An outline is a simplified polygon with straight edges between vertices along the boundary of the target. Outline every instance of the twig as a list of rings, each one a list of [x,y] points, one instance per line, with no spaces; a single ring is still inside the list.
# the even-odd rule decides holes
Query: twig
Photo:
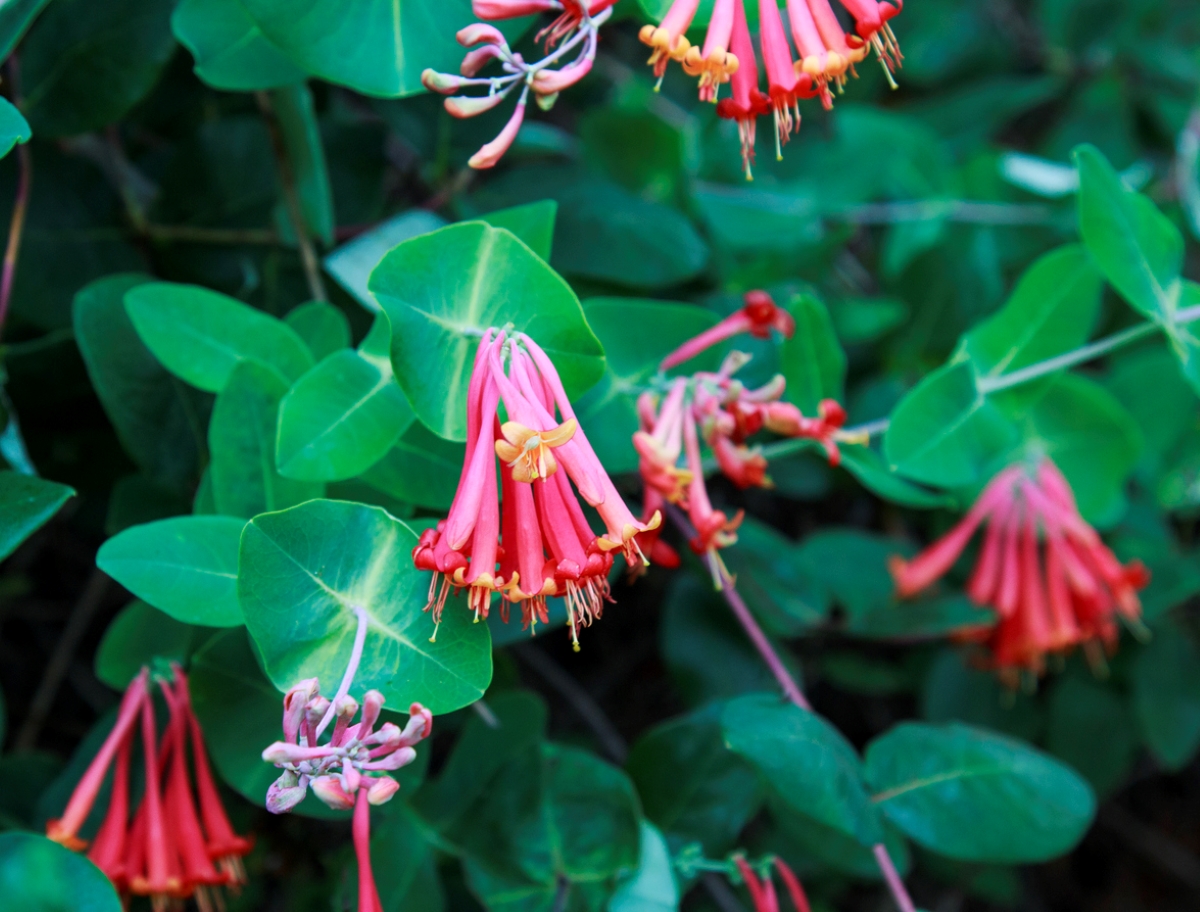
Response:
[[[735,616],[758,651],[764,662],[775,676],[788,700],[803,710],[811,711],[811,707],[804,696],[798,684],[788,671],[786,667],[737,591],[734,579],[719,564],[722,584],[721,591]],[[873,846],[875,858],[893,898],[901,912],[915,912],[915,907],[883,843]],[[688,538],[695,537],[695,531],[683,513],[676,507],[668,504],[668,513],[673,521]]]
[[[480,698],[469,705],[489,728],[496,729],[501,727],[500,720],[486,703]]]
[[[563,696],[595,736],[600,745],[612,760],[623,765],[628,753],[628,748],[623,738],[585,689],[556,663],[535,646],[524,644],[513,647],[513,653]]]
[[[109,577],[101,570],[95,568],[74,608],[47,665],[30,705],[29,711],[14,743],[14,749],[19,752],[33,749],[43,726],[48,716],[60,686],[68,671],[74,655],[96,612],[102,603],[109,584]]]
[[[18,182],[0,281],[0,331],[2,331],[7,318],[31,189],[32,173],[31,155],[27,143],[18,143],[16,150],[18,165]],[[12,102],[19,106],[20,96],[19,64],[15,54],[9,60],[8,73],[12,88]]]
[[[258,104],[267,124],[280,175],[285,205],[297,239],[306,278],[312,298],[318,301],[328,301],[321,274],[320,265],[306,227],[295,183],[295,177],[277,117],[267,92],[259,90],[255,93]]]
[[[337,691],[314,733],[314,743],[337,713],[339,702],[349,694],[361,660],[369,624],[369,619],[365,608],[357,605],[349,606],[357,619],[357,626],[351,654],[341,682]]]

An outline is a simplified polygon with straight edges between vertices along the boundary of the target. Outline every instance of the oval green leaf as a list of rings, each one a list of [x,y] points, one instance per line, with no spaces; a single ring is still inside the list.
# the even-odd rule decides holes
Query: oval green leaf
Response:
[[[286,324],[233,298],[199,286],[159,282],[139,285],[125,295],[126,309],[141,339],[167,369],[195,387],[215,393],[223,389],[235,366],[244,361],[254,361],[272,368],[289,382],[293,382],[312,366],[312,358],[303,340]]]
[[[0,560],[8,556],[34,532],[50,519],[75,492],[72,488],[34,476],[11,471],[0,471]]]
[[[135,600],[125,607],[108,626],[98,648],[94,663],[97,678],[115,690],[124,690],[142,667],[158,660],[186,663],[192,649],[196,631],[191,625],[180,622],[140,600]]]
[[[170,21],[175,37],[191,52],[195,62],[194,70],[197,76],[212,87],[229,91],[251,91],[288,85],[302,81],[307,75],[288,59],[284,52],[265,37],[240,0],[181,0]]]
[[[565,281],[511,232],[478,222],[465,222],[406,241],[387,254],[371,274],[369,288],[389,316],[392,327],[392,359],[397,379],[421,421],[441,436],[463,442],[466,438],[465,399],[476,348],[485,329],[509,325],[529,334],[551,357],[570,396],[576,397],[597,381],[604,370],[604,352],[585,319],[578,300]]]
[[[97,554],[97,565],[138,597],[181,622],[214,627],[240,626],[243,622],[236,591],[239,543],[244,521],[228,516],[182,516],[132,527],[107,541]]]
[[[1097,802],[1089,785],[1070,768],[1022,742],[962,724],[935,725],[903,723],[872,742],[866,752],[864,771],[875,793],[872,800],[904,833],[925,848],[962,861],[1017,864],[1044,861],[1068,852],[1082,837],[1094,817]]]
[[[112,884],[104,873],[83,855],[72,851],[42,836],[28,833],[0,833],[0,892],[7,908],[24,912],[122,912],[123,906]]]
[[[260,649],[268,675],[281,691],[303,678],[317,677],[328,687],[335,687],[346,669],[357,627],[354,606],[366,610],[370,622],[355,687],[379,689],[392,707],[421,702],[436,714],[451,712],[480,698],[492,677],[490,641],[486,624],[472,624],[469,611],[446,611],[435,642],[430,642],[433,620],[422,610],[427,598],[429,577],[413,568],[410,554],[418,538],[406,525],[379,508],[337,501],[318,500],[284,511],[256,517],[243,531],[238,582],[239,597],[247,626]]]

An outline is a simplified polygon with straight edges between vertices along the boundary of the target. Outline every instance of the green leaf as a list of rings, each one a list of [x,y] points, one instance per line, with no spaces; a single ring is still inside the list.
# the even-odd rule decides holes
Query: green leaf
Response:
[[[26,833],[0,833],[0,891],[9,907],[24,912],[121,912],[123,906],[112,884],[103,872],[85,857],[42,836]]]
[[[551,257],[558,204],[553,200],[544,200],[494,211],[481,216],[477,219],[485,222],[496,228],[508,229],[544,261],[549,262]]]
[[[1101,300],[1102,282],[1100,274],[1084,248],[1078,245],[1069,245],[1042,256],[1024,273],[1004,307],[964,336],[964,345],[980,376],[998,376],[1015,371],[1071,350],[1085,343],[1095,322]]]
[[[200,469],[206,422],[211,399],[176,380],[161,364],[141,340],[124,306],[124,294],[153,280],[149,277],[136,274],[117,274],[96,280],[79,291],[73,302],[73,321],[75,337],[93,386],[121,442],[134,461],[155,479],[181,486],[193,482]]]
[[[433,7],[409,0],[381,4],[370,0],[310,0],[301,11],[288,0],[243,0],[243,4],[265,36],[292,60],[313,75],[372,96],[401,97],[421,92],[420,72],[428,66],[443,72],[457,72],[464,51],[453,39],[456,32],[475,20],[469,0],[443,0]],[[512,39],[524,29],[527,19],[501,24]]]
[[[904,641],[913,641],[946,637],[970,628],[993,626],[997,617],[991,609],[978,607],[965,596],[950,595],[911,603],[894,603],[874,609],[863,615],[850,617],[846,629],[848,633],[868,638]]]
[[[182,516],[132,527],[105,542],[97,555],[97,565],[138,597],[180,622],[213,627],[240,626],[243,622],[237,599],[238,548],[244,521],[228,516]]]
[[[98,648],[94,662],[96,678],[116,690],[124,690],[143,667],[159,660],[186,663],[194,644],[196,632],[193,626],[181,622],[139,600],[135,600],[125,607],[108,626]]]
[[[1154,637],[1147,646],[1140,650],[1134,662],[1132,680],[1133,708],[1144,740],[1157,760],[1169,770],[1178,770],[1187,765],[1200,747],[1200,650],[1186,631],[1171,621],[1165,619],[1154,626]]]
[[[819,581],[819,574],[796,544],[766,524],[747,516],[738,530],[738,546],[726,552],[725,561],[738,582],[738,590],[756,615],[771,632],[783,636],[795,636],[826,621],[830,607],[828,593]]]
[[[11,104],[7,99],[0,99],[0,157],[6,156],[17,143],[26,143],[31,137],[31,131],[27,122],[18,109]]]
[[[350,294],[369,311],[380,311],[380,305],[368,288],[370,273],[389,251],[403,242],[434,231],[445,226],[447,221],[435,214],[423,209],[411,209],[385,220],[368,231],[341,246],[324,258],[323,264],[327,272]]]
[[[866,777],[877,793],[871,799],[905,834],[921,845],[940,854],[964,861],[1003,863],[1029,863],[1048,860],[1069,851],[1082,837],[1095,815],[1095,797],[1086,782],[1066,766],[1019,741],[956,723],[942,726],[903,722],[869,744],[865,760]]]
[[[1117,291],[1140,313],[1159,322],[1169,323],[1179,298],[1179,280],[1183,259],[1183,237],[1176,227],[1146,198],[1127,189],[1113,168],[1094,146],[1083,145],[1072,153],[1080,175],[1079,220],[1082,237],[1097,265]]]
[[[291,168],[304,222],[315,237],[327,247],[332,245],[335,222],[332,193],[327,166],[310,90],[305,82],[273,90],[270,94],[271,104],[278,121],[288,161]]]
[[[276,447],[279,407],[288,387],[274,370],[255,361],[237,363],[215,403],[209,429],[209,444],[212,455],[210,467],[213,494],[218,512],[231,516],[249,518],[263,512],[283,509],[323,495],[323,485],[317,482],[294,480],[280,475],[277,469]]]
[[[304,80],[306,74],[288,59],[282,50],[265,37],[240,0],[181,0],[170,20],[175,37],[191,52],[195,60],[194,70],[198,77],[212,87],[229,91],[250,91],[290,85]]]
[[[310,370],[288,392],[280,404],[276,459],[280,474],[290,478],[314,481],[345,480],[361,474],[384,457],[415,418],[393,374],[389,356],[390,332],[386,315],[379,314],[372,334],[379,344],[369,336],[359,351],[336,351]]]
[[[35,19],[48,4],[50,0],[11,0],[0,6],[0,61],[7,59]]]
[[[374,874],[382,910],[404,910],[408,912],[444,912],[444,902],[431,845],[427,838],[425,826],[406,808],[404,801],[393,801],[389,807],[391,815],[371,833],[370,853],[373,858],[387,859],[387,863],[376,867]],[[346,871],[344,881],[355,882],[357,878],[356,870]],[[432,891],[432,896],[425,898],[423,891]]]
[[[867,446],[843,445],[839,448],[841,452],[841,465],[862,484],[878,496],[886,500],[905,506],[923,509],[929,509],[948,506],[953,502],[945,495],[928,490],[904,479],[890,469],[878,451]]]
[[[1179,323],[1171,320],[1164,327],[1173,352],[1186,379],[1196,394],[1200,396],[1200,340],[1195,329],[1195,322]],[[1193,310],[1200,305],[1200,284],[1184,281],[1180,296],[1180,306]]]
[[[717,857],[733,849],[740,831],[757,811],[759,788],[754,771],[740,757],[725,747],[721,726],[721,705],[712,702],[704,708],[658,725],[642,736],[632,747],[626,766],[642,799],[644,814],[676,844],[700,842],[708,856]]]
[[[454,440],[466,440],[466,392],[481,331],[511,323],[516,331],[527,332],[554,362],[569,395],[577,397],[600,377],[604,368],[603,350],[586,323],[579,302],[565,282],[512,233],[476,222],[464,222],[405,242],[388,253],[371,274],[369,287],[392,321],[392,359],[397,378],[420,421],[439,435]]]
[[[435,714],[447,713],[479,699],[491,679],[490,641],[486,625],[472,624],[469,611],[447,611],[432,643],[433,624],[429,615],[419,610],[428,589],[428,576],[412,567],[411,552],[418,538],[407,526],[378,508],[343,502],[318,500],[284,511],[256,517],[243,532],[238,581],[239,597],[248,628],[261,650],[268,675],[281,691],[303,678],[316,677],[328,682],[339,681],[348,661],[357,626],[355,607],[367,611],[369,626],[356,686],[379,689],[393,706],[421,702]]]
[[[271,368],[288,382],[293,382],[312,366],[312,357],[302,339],[284,323],[233,298],[198,286],[156,282],[137,286],[125,294],[125,307],[141,339],[167,369],[195,387],[215,393],[223,389],[236,365],[244,361],[253,361]]]
[[[82,0],[58,0],[40,16],[22,44],[21,65],[24,90],[23,112],[40,137],[61,137],[94,131],[120,119],[149,93],[176,48],[170,29],[170,5],[153,0],[111,0],[100,4]]]
[[[0,472],[0,559],[7,557],[32,534],[52,517],[75,492],[72,488],[33,476],[5,470]]]
[[[969,361],[946,364],[927,376],[896,407],[884,441],[884,456],[898,472],[914,480],[942,487],[967,485],[977,481],[988,462],[1012,443],[1015,436],[1014,430],[992,403],[977,390],[975,370]]]
[[[722,713],[722,724],[726,745],[752,764],[772,790],[779,802],[793,812],[815,820],[868,846],[881,842],[883,838],[881,817],[868,798],[860,761],[853,748],[835,728],[818,715],[766,694],[753,694],[727,702]]]
[[[1050,697],[1046,746],[1048,750],[1080,772],[1101,795],[1111,792],[1125,781],[1135,761],[1139,741],[1128,702],[1112,688],[1076,674],[1064,678],[1056,684]]]
[[[876,341],[905,323],[909,316],[909,307],[903,300],[896,298],[854,298],[839,299],[830,311],[837,336],[848,345],[863,344]]]
[[[284,322],[306,343],[315,363],[330,355],[351,346],[352,341],[349,321],[341,309],[322,301],[311,301],[292,309],[284,318]]]
[[[671,854],[662,834],[652,825],[642,821],[640,825],[640,850],[636,870],[619,879],[617,889],[608,906],[609,912],[673,912],[679,908],[680,892],[675,879]]]
[[[1034,740],[1040,737],[1044,721],[1043,705],[1029,694],[1015,693],[1001,685],[993,672],[972,667],[973,655],[958,648],[946,648],[932,662],[921,694],[921,715],[926,721],[937,722],[961,721],[981,728],[993,729],[1025,740]]]
[[[413,422],[396,443],[377,463],[361,474],[361,480],[372,487],[406,503],[439,511],[448,510],[453,501],[465,458],[465,444],[452,442],[435,435],[419,422]]]
[[[824,586],[846,613],[851,627],[874,611],[895,608],[893,584],[887,570],[887,561],[892,555],[905,553],[905,545],[884,536],[851,528],[829,527],[816,532],[805,538],[798,548],[800,557],[818,581]]]
[[[632,436],[640,427],[636,406],[637,396],[658,370],[658,365],[667,353],[717,323],[712,311],[697,306],[628,298],[592,298],[584,303],[584,315],[606,353],[605,373],[596,385],[575,403],[576,414],[603,465],[611,475],[636,471],[639,459],[632,445]],[[640,328],[635,334],[628,331],[632,325]]]
[[[794,403],[807,415],[816,415],[820,401],[827,398],[842,400],[847,363],[845,354],[840,346],[828,311],[823,303],[814,295],[806,294],[798,297],[788,308],[796,323],[795,335],[783,342],[780,354],[782,371],[787,383],[787,398]]]

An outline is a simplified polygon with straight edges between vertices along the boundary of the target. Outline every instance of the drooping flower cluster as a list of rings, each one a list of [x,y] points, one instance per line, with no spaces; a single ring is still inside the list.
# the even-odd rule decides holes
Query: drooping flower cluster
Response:
[[[703,46],[692,45],[686,36],[699,8],[699,0],[675,0],[660,24],[643,26],[639,38],[652,49],[649,61],[660,84],[671,59],[679,62],[687,75],[698,77],[700,99],[718,104],[718,115],[738,123],[747,178],[751,177],[757,116],[773,113],[778,158],[782,146],[800,126],[799,100],[817,97],[827,109],[832,106],[831,84],[840,92],[848,74],[873,48],[892,87],[894,73],[903,59],[888,21],[900,12],[903,0],[840,0],[855,22],[854,33],[846,33],[828,0],[787,0],[787,18],[796,52],[794,56],[776,0],[758,0],[761,51],[767,78],[767,94],[760,90],[758,66],[743,0],[715,0]],[[731,97],[719,99],[721,85],[730,84]]]
[[[148,896],[157,912],[193,897],[202,912],[223,907],[221,888],[236,890],[247,881],[242,859],[252,848],[252,840],[236,835],[224,810],[210,769],[200,725],[192,710],[186,677],[178,666],[173,666],[171,679],[158,681],[170,714],[161,739],[158,735],[149,669],[143,669],[126,689],[114,727],[76,787],[61,817],[46,824],[48,837],[78,852],[88,849],[87,854],[123,895]],[[110,768],[113,772],[108,809],[90,847],[79,835],[97,799]],[[133,749],[139,731],[144,769],[141,801],[130,816]]]
[[[468,391],[466,457],[455,498],[446,519],[423,533],[412,555],[417,569],[433,571],[428,608],[438,623],[448,593],[465,588],[476,619],[487,616],[493,593],[499,593],[505,619],[510,602],[520,604],[525,625],[547,620],[546,598],[557,595],[565,600],[574,643],[578,649],[578,629],[599,617],[609,593],[607,578],[618,550],[632,567],[646,562],[637,535],[658,528],[662,517],[655,513],[639,521],[625,504],[578,423],[557,371],[544,351],[526,334],[487,330],[478,347]],[[605,530],[594,534],[575,492],[598,512]],[[502,403],[507,419],[501,424],[499,409]],[[497,485],[497,456],[501,464]]]
[[[637,400],[641,427],[633,439],[645,488],[646,509],[657,511],[666,502],[686,508],[696,533],[689,544],[696,553],[705,556],[718,589],[726,576],[718,551],[735,543],[742,512],[730,518],[724,511],[713,509],[706,486],[700,442],[702,438],[711,450],[721,471],[740,488],[770,487],[766,461],[761,451],[747,446],[747,439],[763,429],[788,437],[818,440],[833,466],[841,460],[837,442],[860,442],[858,437],[841,431],[847,415],[835,400],[822,400],[817,417],[805,417],[795,405],[781,401],[786,385],[781,375],[759,389],[747,389],[734,375],[748,360],[746,355],[736,351],[727,356],[717,372],[701,372],[664,381],[660,391],[643,393]],[[766,339],[774,330],[789,338],[795,330],[793,318],[763,291],[752,291],[745,296],[745,307],[667,355],[659,367],[664,371],[688,360],[721,341],[743,332]],[[642,537],[657,547],[666,547],[649,534]]]
[[[970,511],[951,531],[910,562],[894,556],[890,565],[899,596],[908,598],[926,589],[950,569],[981,525],[987,523],[983,544],[966,590],[974,603],[993,607],[999,619],[982,637],[996,669],[1009,679],[1023,671],[1042,673],[1047,655],[1064,653],[1079,644],[1094,651],[1101,645],[1114,649],[1118,637],[1117,616],[1136,623],[1142,609],[1136,592],[1149,582],[1149,573],[1139,560],[1123,566],[1079,513],[1070,484],[1049,458],[1043,458],[1033,469],[1017,464],[1001,471],[988,484]]]
[[[510,48],[502,31],[481,21],[459,30],[456,40],[469,50],[460,66],[460,75],[439,73],[429,68],[422,73],[422,83],[428,90],[447,95],[444,108],[455,118],[470,118],[496,107],[519,89],[515,110],[501,132],[469,160],[470,167],[480,169],[493,167],[512,145],[521,127],[530,91],[541,109],[550,110],[560,92],[576,83],[591,71],[597,51],[599,27],[610,17],[615,0],[473,0],[473,11],[479,19],[497,21],[546,12],[559,14],[552,23],[538,33],[536,40],[545,44],[546,56],[532,64]],[[494,61],[500,65],[503,75],[481,76],[477,74]],[[484,95],[455,95],[463,89],[484,90]]]
[[[283,739],[263,750],[263,759],[284,771],[267,792],[266,807],[273,813],[286,813],[302,801],[310,785],[317,798],[334,810],[353,810],[352,835],[358,869],[359,912],[383,912],[371,866],[369,847],[369,809],[392,800],[401,785],[387,774],[410,764],[416,757],[414,745],[431,735],[432,714],[418,703],[411,704],[409,721],[403,730],[389,721],[376,728],[384,702],[383,695],[373,689],[364,694],[361,710],[357,701],[340,690],[332,701],[320,695],[318,679],[303,680],[285,694],[283,706]],[[361,652],[357,652],[342,690],[348,690]],[[322,744],[319,738],[331,721],[335,724],[330,738]]]
[[[762,878],[742,855],[735,855],[733,860],[750,894],[755,912],[779,912],[780,908],[778,896],[769,869]],[[810,907],[805,893],[798,878],[788,865],[776,856],[771,862],[788,892],[796,912],[810,912]]]

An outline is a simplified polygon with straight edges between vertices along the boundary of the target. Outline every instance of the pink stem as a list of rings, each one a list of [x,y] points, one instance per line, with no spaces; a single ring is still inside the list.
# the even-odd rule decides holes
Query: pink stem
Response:
[[[319,737],[333,718],[340,700],[347,696],[355,678],[362,657],[368,625],[368,617],[365,609],[357,605],[351,605],[351,609],[356,615],[358,622],[356,633],[351,655],[339,688],[314,733],[314,740]]]
[[[0,331],[5,324],[10,302],[31,188],[32,168],[31,157],[27,144],[22,143],[17,145],[18,175],[18,185],[10,225],[10,229],[0,277]],[[19,105],[19,72],[15,55],[9,60],[9,74],[13,89],[13,102]]]
[[[774,675],[788,700],[805,711],[812,711],[798,684],[789,672],[736,589],[735,582],[722,568],[722,592],[733,613],[758,651],[762,659]],[[873,847],[875,858],[887,885],[900,912],[917,912],[915,907],[889,855],[885,845],[881,843]],[[678,508],[668,505],[668,512],[672,519],[686,536],[693,538],[696,532]]]

